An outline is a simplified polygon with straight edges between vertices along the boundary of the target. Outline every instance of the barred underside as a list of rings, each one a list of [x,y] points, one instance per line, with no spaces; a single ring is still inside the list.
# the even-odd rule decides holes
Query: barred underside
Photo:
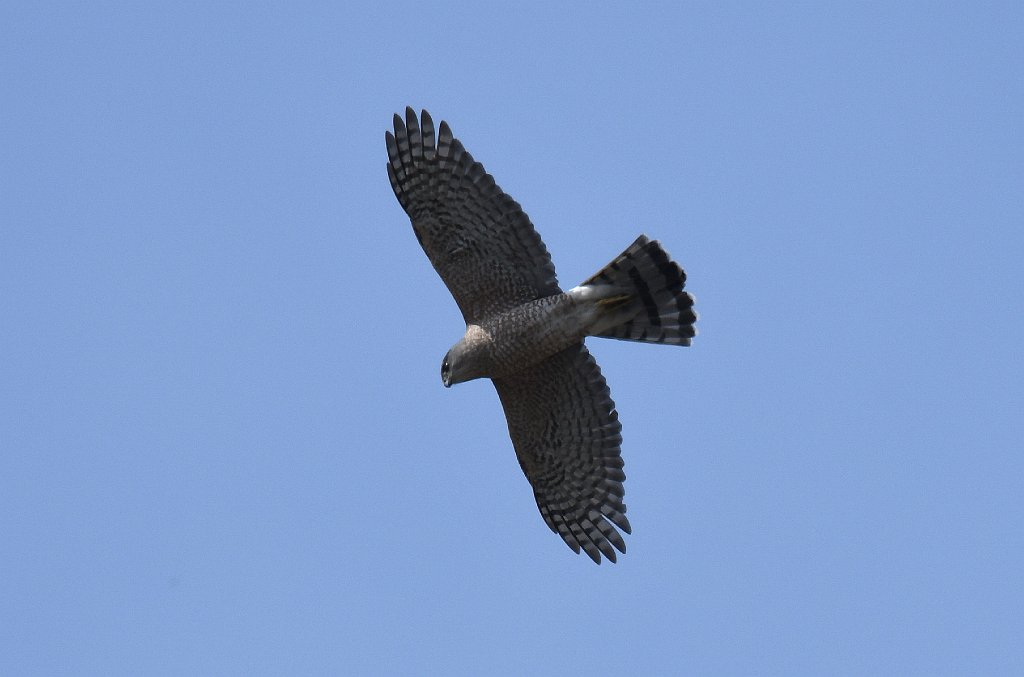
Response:
[[[616,561],[616,550],[625,554],[625,543],[618,530],[628,534],[632,530],[625,515],[623,462],[620,455],[621,427],[609,390],[597,364],[583,344],[576,344],[512,376],[493,379],[507,418],[509,431],[521,466],[532,486],[537,504],[545,523],[577,553],[582,549],[593,561],[600,564],[602,555],[612,562]]]
[[[559,293],[554,267],[544,244],[518,203],[498,187],[494,180],[453,135],[448,125],[441,121],[436,136],[431,116],[424,110],[419,118],[410,107],[404,117],[394,115],[394,133],[385,133],[388,156],[387,172],[396,197],[410,218],[418,241],[459,306],[467,323],[474,323],[532,300]]]

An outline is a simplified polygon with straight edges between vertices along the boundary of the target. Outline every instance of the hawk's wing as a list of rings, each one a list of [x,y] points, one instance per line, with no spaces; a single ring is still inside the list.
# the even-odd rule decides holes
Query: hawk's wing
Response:
[[[609,390],[597,364],[583,344],[578,344],[512,376],[493,380],[505,412],[511,437],[521,466],[532,486],[539,509],[546,523],[577,553],[582,549],[598,564],[602,554],[613,562],[617,559],[613,547],[624,553],[626,545],[614,526],[630,534],[623,497],[623,463],[620,456],[621,428]]]
[[[395,134],[385,133],[389,160],[387,170],[396,196],[410,218],[418,239],[434,267],[454,297],[468,323],[535,299],[559,293],[554,267],[546,248],[519,204],[500,189],[492,178],[452,135],[447,123],[441,122],[436,142],[432,120],[427,112],[423,111],[421,128],[412,109],[407,107],[405,123],[397,114],[394,119]]]

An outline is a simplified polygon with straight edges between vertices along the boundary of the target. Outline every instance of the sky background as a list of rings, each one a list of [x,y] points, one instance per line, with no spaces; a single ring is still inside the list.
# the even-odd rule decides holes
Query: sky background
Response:
[[[20,675],[378,674],[1021,675],[1024,671],[1024,384],[1020,346],[1024,320],[1024,10],[1020,3],[636,3],[569,7],[338,3],[29,3],[5,3],[0,12],[0,674]],[[463,331],[460,313],[420,249],[386,179],[384,132],[404,106],[425,107],[454,132],[534,220],[567,287],[589,276],[643,232],[659,240],[686,269],[702,320],[692,349],[590,340],[621,414],[631,536],[619,564],[599,566],[573,553],[544,526],[518,467],[494,388],[484,380],[444,390],[439,361]]]

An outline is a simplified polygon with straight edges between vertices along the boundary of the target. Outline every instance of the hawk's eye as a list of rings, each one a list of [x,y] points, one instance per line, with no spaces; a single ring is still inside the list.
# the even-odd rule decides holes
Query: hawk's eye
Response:
[[[441,369],[442,378],[446,376],[450,373],[450,365],[447,356],[443,361]]]

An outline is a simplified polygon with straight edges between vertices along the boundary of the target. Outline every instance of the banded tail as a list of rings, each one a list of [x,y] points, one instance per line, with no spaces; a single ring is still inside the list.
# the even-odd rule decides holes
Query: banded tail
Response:
[[[596,336],[628,340],[689,346],[697,332],[694,326],[698,316],[693,309],[694,299],[691,294],[683,290],[686,278],[684,271],[671,259],[658,242],[641,235],[633,244],[600,271],[573,290],[583,298],[593,299],[597,308],[597,316],[588,334]]]

